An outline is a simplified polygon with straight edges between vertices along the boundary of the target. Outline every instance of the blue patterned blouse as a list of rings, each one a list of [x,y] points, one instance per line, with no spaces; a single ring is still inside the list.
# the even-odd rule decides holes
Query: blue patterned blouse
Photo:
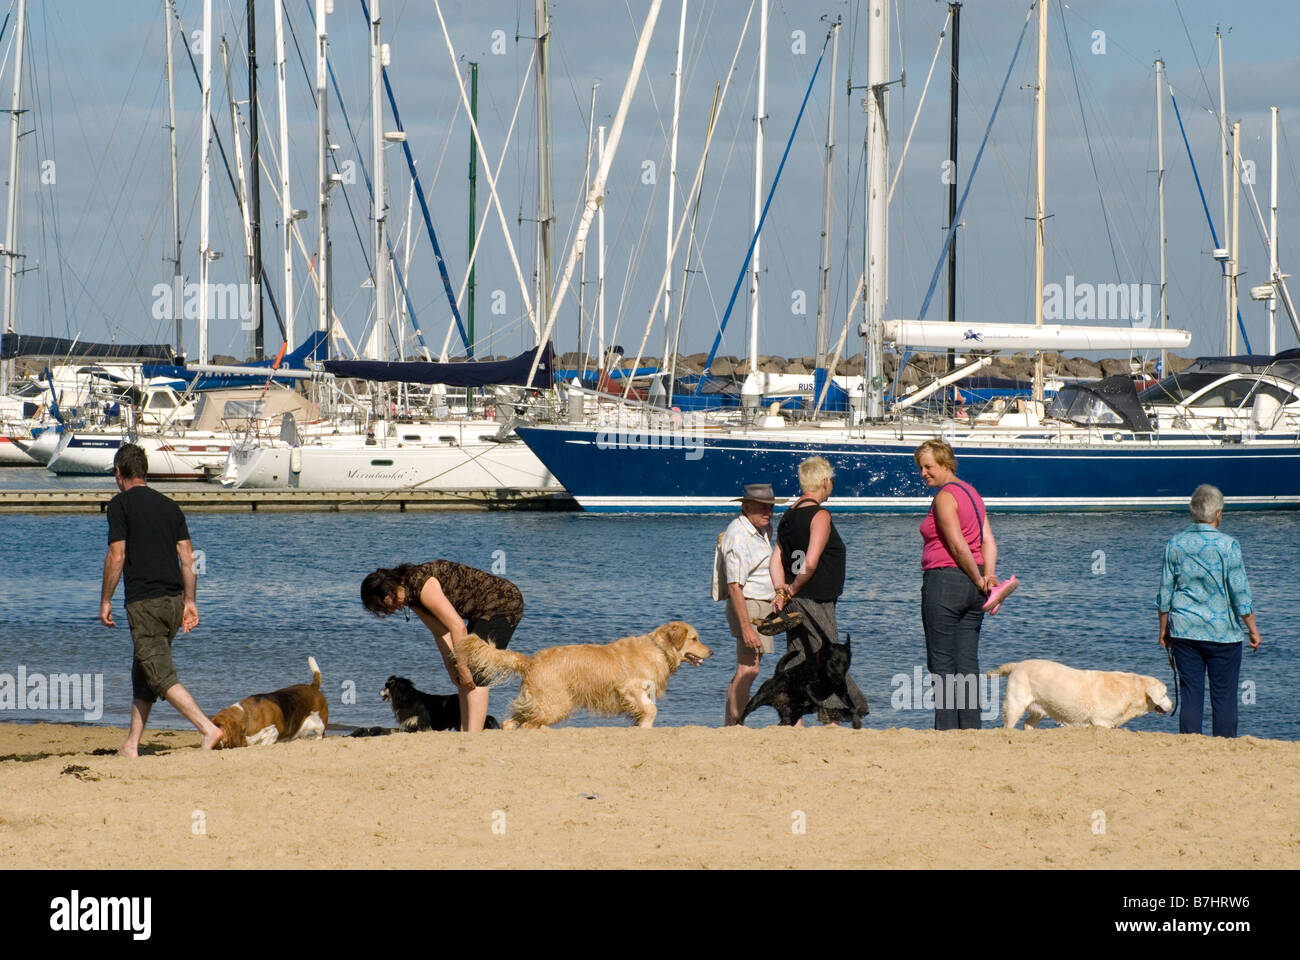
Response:
[[[1231,643],[1242,642],[1246,635],[1240,619],[1253,611],[1252,599],[1239,545],[1234,538],[1220,532],[1211,524],[1194,523],[1168,541],[1165,548],[1161,584],[1156,603],[1158,611],[1170,614],[1170,636],[1206,642]]]

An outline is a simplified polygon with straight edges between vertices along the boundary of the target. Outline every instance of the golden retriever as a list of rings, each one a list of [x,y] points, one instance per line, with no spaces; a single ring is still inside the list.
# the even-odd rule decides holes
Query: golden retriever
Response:
[[[1165,684],[1153,677],[1126,672],[1079,670],[1048,660],[1028,660],[1016,663],[1009,663],[987,673],[988,677],[1009,676],[1003,707],[1003,729],[1013,729],[1027,709],[1025,728],[1034,728],[1046,716],[1063,725],[1089,725],[1112,728],[1151,711],[1166,714],[1174,709]]]
[[[546,727],[564,720],[580,707],[595,713],[630,716],[639,727],[651,727],[658,712],[655,701],[664,694],[669,676],[685,661],[697,666],[712,655],[711,649],[700,642],[698,632],[688,623],[671,621],[645,635],[626,637],[605,645],[583,644],[546,648],[531,656],[496,648],[471,633],[456,646],[456,653],[464,660],[476,684],[490,686],[518,673],[522,678],[521,692],[511,705],[512,716],[501,724],[503,729]]]
[[[310,684],[299,684],[269,693],[252,695],[219,712],[212,720],[223,731],[216,748],[233,748],[256,745],[267,745],[296,739],[319,738],[324,736],[329,714],[328,704],[321,690],[322,675],[316,661],[309,655],[308,663],[314,681]]]

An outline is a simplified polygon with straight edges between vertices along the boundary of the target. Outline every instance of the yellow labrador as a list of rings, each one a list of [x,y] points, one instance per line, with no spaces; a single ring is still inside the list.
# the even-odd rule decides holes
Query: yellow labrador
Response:
[[[1126,672],[1079,670],[1048,660],[1027,660],[1008,664],[988,672],[986,676],[1009,676],[1003,707],[1003,729],[1013,729],[1027,709],[1025,728],[1035,728],[1044,717],[1049,717],[1064,725],[1089,725],[1114,728],[1150,711],[1166,714],[1174,709],[1165,684],[1153,677]]]

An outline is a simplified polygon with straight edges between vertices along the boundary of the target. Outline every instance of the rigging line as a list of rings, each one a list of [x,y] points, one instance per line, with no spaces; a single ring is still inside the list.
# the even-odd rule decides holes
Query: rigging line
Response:
[[[512,116],[504,138],[500,155],[492,173],[494,178],[499,178],[508,152],[524,95],[528,87],[528,83],[526,79],[521,84]],[[481,242],[491,218],[486,216],[479,221],[473,244],[468,256],[465,273],[457,297],[458,303],[463,302],[466,295],[470,273],[476,263]],[[449,323],[440,356],[440,362],[447,362],[450,339],[453,328]],[[530,71],[537,50],[533,47],[530,53],[528,68]],[[459,99],[456,117],[459,116]]]
[[[1085,113],[1083,107],[1082,96],[1073,51],[1068,32],[1065,27],[1064,18],[1058,17],[1067,52],[1068,60],[1076,93],[1076,100],[1091,168],[1093,174],[1102,211],[1105,228],[1115,270],[1116,280],[1119,282],[1121,273],[1107,206],[1103,193]]]
[[[347,212],[352,223],[366,272],[370,274],[372,269],[369,262],[368,244],[362,239],[355,211],[348,191],[341,190]],[[316,104],[314,80],[307,67],[296,33],[292,17],[286,14],[285,21],[288,26],[304,77],[304,81],[309,90],[312,104]],[[333,150],[327,152],[336,173],[341,171],[338,159]],[[329,65],[330,76],[341,104],[342,100],[338,92],[337,81],[334,81],[332,65]],[[336,316],[332,322],[338,322],[341,329],[341,322]],[[314,11],[312,21],[314,25]],[[354,146],[356,141],[353,135]]]
[[[45,61],[47,89],[52,90],[51,64],[53,59],[49,54],[50,31],[48,23],[49,5],[42,5],[42,16],[46,52]],[[64,260],[61,219],[56,206],[51,203],[55,249],[60,265]],[[65,330],[70,331],[66,281],[60,268],[59,275],[59,290],[64,312]],[[57,146],[55,117],[52,110],[48,119],[50,152],[51,159],[56,159]],[[4,30],[0,27],[0,37]]]
[[[793,142],[824,58],[826,49],[829,44],[830,32],[828,32],[797,116],[760,216],[759,223],[749,244],[743,263],[722,321],[722,328],[715,339],[705,366],[707,374],[715,355],[753,255],[754,248],[760,235],[785,166],[791,146]],[[697,396],[701,391],[704,381],[702,378],[696,389]]]
[[[474,349],[464,329],[459,309],[451,285],[444,257],[434,229],[423,187],[418,175],[408,139],[404,137],[401,143],[415,191],[435,255],[437,266],[452,313],[466,346],[468,355],[472,358]],[[404,131],[387,67],[381,64],[381,76],[394,121],[399,131]],[[412,309],[411,321],[420,338],[421,344],[427,348]],[[367,21],[371,21],[366,0],[359,0]],[[384,185],[380,184],[371,189],[372,196],[383,190]],[[408,308],[411,303],[408,296]]]
[[[1172,0],[1182,25],[1200,77],[1207,96],[1207,100],[1210,105],[1209,110],[1217,120],[1221,120],[1221,105],[1217,105],[1214,97],[1210,90],[1205,74],[1196,51],[1185,19],[1182,12],[1179,0]]]
[[[946,262],[948,249],[954,239],[956,230],[961,221],[961,216],[998,112],[1002,103],[1006,90],[1025,37],[1033,12],[1033,7],[1027,16],[993,110],[959,202],[951,223],[947,229],[945,241],[943,245],[917,319],[923,321],[936,288],[940,274]]]
[[[900,155],[897,168],[887,194],[886,205],[892,200],[895,188],[901,175],[905,158],[923,106],[939,55],[942,49],[948,24],[951,18],[950,12],[939,33],[939,39],[915,113]]]
[[[1214,248],[1219,249],[1219,243],[1201,182],[1190,147],[1177,103],[1172,84],[1169,84],[1169,90],[1170,98],[1184,143],[1197,187],[1210,230]],[[1252,351],[1239,306],[1236,319],[1248,353]],[[1226,276],[1227,264],[1220,262],[1221,275]]]

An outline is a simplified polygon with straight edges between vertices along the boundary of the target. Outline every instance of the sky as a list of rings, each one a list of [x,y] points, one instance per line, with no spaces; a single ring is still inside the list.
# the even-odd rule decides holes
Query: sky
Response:
[[[1220,177],[1215,28],[1223,29],[1228,121],[1241,120],[1243,168],[1268,223],[1270,106],[1279,107],[1279,251],[1284,273],[1300,226],[1300,112],[1295,45],[1300,12],[1291,2],[1204,0],[1049,0],[1046,283],[1079,290],[1104,284],[1151,284],[1159,311],[1155,58],[1163,58],[1221,246],[1225,244]],[[172,277],[163,0],[28,0],[16,242],[20,268],[15,325],[22,333],[132,342],[169,342],[174,328],[160,290]],[[863,260],[865,5],[850,0],[772,0],[769,23],[762,191],[765,198],[794,131],[761,238],[759,352],[801,357],[814,351],[828,110],[835,105],[830,321],[832,341],[840,333]],[[537,151],[532,0],[441,0],[454,57],[447,49],[434,0],[382,0],[382,33],[391,50],[390,79],[454,291],[465,283],[469,241],[469,129],[455,77],[480,63],[479,126],[484,150],[495,167],[501,210],[531,298],[534,294]],[[1011,66],[1030,0],[970,0],[961,13],[958,190],[970,189],[958,233],[957,319],[1033,322],[1035,26]],[[752,0],[692,0],[686,8],[675,219],[694,209],[695,239],[685,283],[680,352],[707,352],[723,321],[753,233],[759,13]],[[665,267],[672,115],[681,0],[664,1],[610,175],[605,200],[605,339],[635,353],[652,318],[646,354],[663,353],[664,310],[651,311]],[[890,178],[902,166],[891,206],[887,318],[918,317],[939,258],[946,224],[950,34],[926,91],[926,79],[949,10],[945,1],[893,0],[889,94]],[[581,210],[592,90],[596,83],[595,125],[612,126],[649,0],[552,0],[550,58],[555,276],[564,268]],[[327,21],[333,67],[351,131],[331,89],[331,137],[344,182],[333,193],[334,307],[353,344],[364,343],[375,311],[371,284],[369,36],[360,0],[337,0]],[[1223,353],[1227,347],[1222,281],[1207,220],[1168,96],[1165,129],[1169,325],[1192,331],[1191,355]],[[316,302],[307,267],[316,250],[313,2],[284,0],[290,26],[286,83],[292,206],[307,210],[294,263],[297,340],[315,325]],[[480,163],[477,222],[487,219],[476,267],[476,354],[512,355],[534,344],[534,333]],[[175,47],[181,262],[187,284],[199,281],[201,99],[185,45],[199,51],[202,0],[176,0]],[[274,4],[258,0],[256,14],[262,168],[262,246],[271,295],[283,309]],[[232,121],[219,44],[226,37],[245,166],[249,165],[245,4],[214,0],[212,114],[233,165]],[[407,280],[413,315],[431,352],[440,354],[454,324],[418,203]],[[214,144],[211,202],[212,283],[247,283],[240,209]],[[1267,278],[1269,258],[1247,185],[1242,187],[1240,311],[1254,353],[1268,349],[1267,312],[1247,291]],[[411,179],[399,144],[386,149],[390,236],[404,260]],[[244,358],[252,349],[239,315],[227,309],[210,327],[211,352]],[[744,356],[749,319],[748,284],[740,285],[719,352]],[[578,349],[580,330],[576,275],[552,336],[561,351]],[[594,227],[583,292],[582,337],[593,350],[597,295]],[[695,209],[688,205],[716,89],[725,83],[734,57]],[[15,33],[12,18],[0,42],[0,97],[12,96]],[[684,239],[671,271],[671,318],[676,325],[686,260]],[[829,51],[818,67],[831,20],[841,18],[837,75],[831,85]],[[977,171],[971,171],[1009,66],[1009,81]],[[945,272],[925,318],[947,317]],[[283,340],[268,303],[266,343],[273,353]],[[1277,348],[1297,345],[1279,307]],[[196,321],[185,322],[186,351],[197,355]],[[421,342],[407,326],[400,349],[410,356]],[[458,333],[451,333],[449,356],[466,353]],[[861,350],[854,319],[846,353]],[[397,129],[386,106],[383,129]]]

